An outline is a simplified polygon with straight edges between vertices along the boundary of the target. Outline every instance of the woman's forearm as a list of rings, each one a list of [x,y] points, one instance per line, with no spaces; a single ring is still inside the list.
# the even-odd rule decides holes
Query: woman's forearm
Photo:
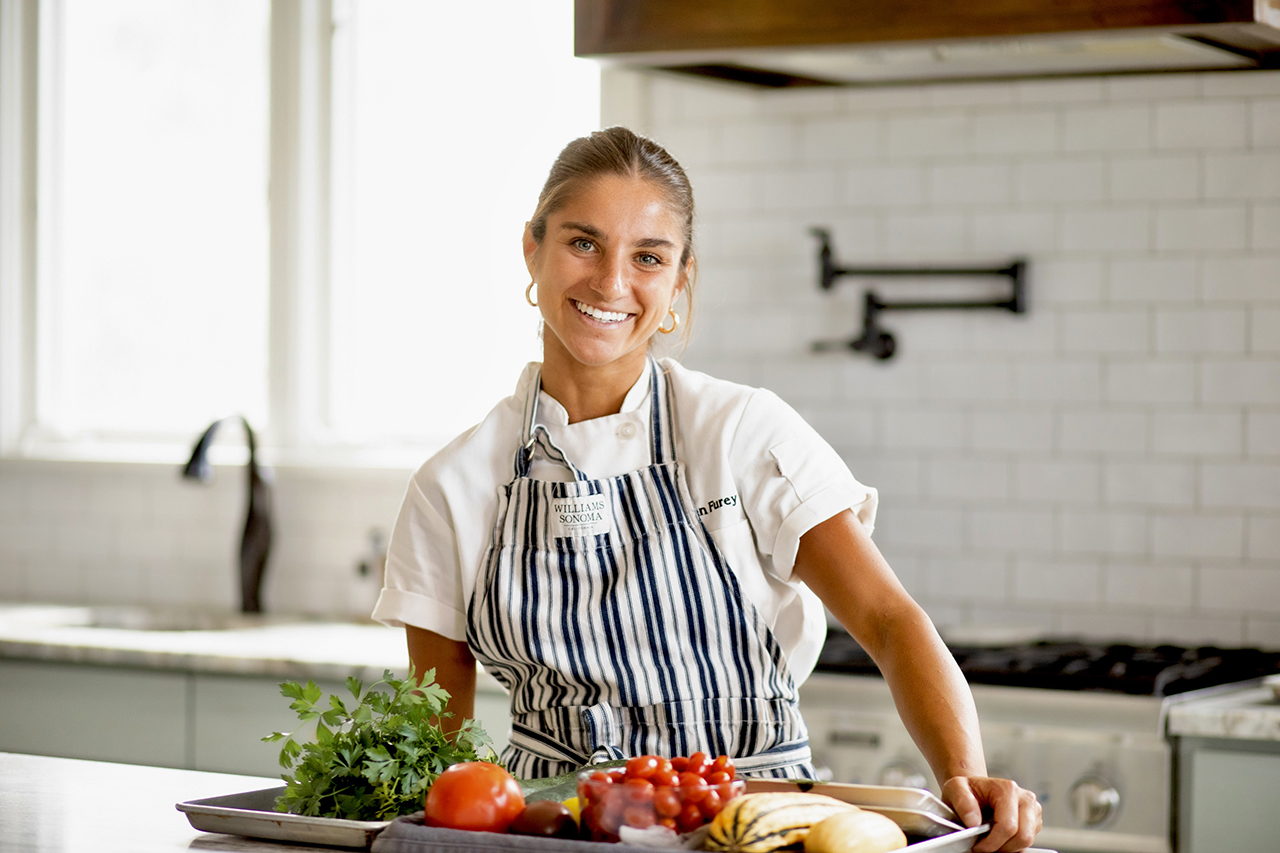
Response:
[[[406,630],[410,662],[415,675],[419,677],[429,670],[435,670],[435,682],[451,695],[446,709],[454,715],[444,721],[443,726],[446,730],[456,730],[463,720],[474,716],[476,680],[476,661],[466,643],[451,640],[433,632],[407,625]]]
[[[801,538],[795,566],[796,576],[808,585],[879,666],[892,693],[901,719],[930,765],[940,785],[952,776],[986,775],[975,706],[967,683],[925,612],[909,596],[851,511],[846,511],[814,527]]]

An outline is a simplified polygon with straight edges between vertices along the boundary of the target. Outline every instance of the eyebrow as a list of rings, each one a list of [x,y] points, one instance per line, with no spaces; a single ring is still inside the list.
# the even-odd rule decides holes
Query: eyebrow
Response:
[[[604,234],[596,228],[585,223],[575,222],[563,222],[560,230],[576,230],[598,240],[604,240]],[[663,238],[650,237],[636,241],[635,246],[641,248],[674,248],[675,244],[671,241]]]

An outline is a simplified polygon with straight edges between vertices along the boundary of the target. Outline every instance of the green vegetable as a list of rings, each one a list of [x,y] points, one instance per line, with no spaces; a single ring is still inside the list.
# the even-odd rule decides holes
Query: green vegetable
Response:
[[[262,739],[268,742],[281,742],[280,765],[291,773],[281,774],[287,789],[276,801],[276,810],[304,815],[359,820],[386,820],[421,809],[426,790],[444,768],[463,761],[484,760],[498,762],[489,737],[475,720],[465,720],[457,732],[446,734],[434,720],[452,717],[445,709],[450,694],[434,682],[435,670],[428,670],[420,680],[395,678],[388,669],[381,680],[365,690],[359,678],[347,678],[347,686],[357,703],[350,710],[337,695],[330,695],[327,703],[321,703],[322,690],[313,683],[282,682],[281,692],[304,725],[315,720],[315,741],[300,744],[294,737],[302,726],[290,733],[276,732]]]
[[[583,765],[567,773],[558,776],[535,779],[517,779],[527,802],[542,800],[562,801],[571,797],[577,796],[577,776],[583,769],[608,769],[626,766],[626,759]]]

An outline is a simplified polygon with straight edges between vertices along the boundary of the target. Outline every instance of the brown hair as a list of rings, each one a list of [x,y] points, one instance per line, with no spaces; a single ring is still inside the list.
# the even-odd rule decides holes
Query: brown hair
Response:
[[[680,261],[682,269],[693,259],[696,268],[693,246],[694,203],[692,187],[681,165],[659,144],[624,127],[614,126],[571,141],[561,152],[552,166],[529,225],[532,238],[540,245],[545,237],[548,218],[565,204],[575,190],[594,179],[607,175],[639,178],[650,182],[665,194],[671,207],[682,218],[684,246]],[[687,295],[691,301],[694,274],[692,269],[686,284]]]

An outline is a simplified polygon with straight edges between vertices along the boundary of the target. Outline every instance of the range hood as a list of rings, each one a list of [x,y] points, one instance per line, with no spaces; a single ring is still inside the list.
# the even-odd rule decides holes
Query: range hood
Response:
[[[770,87],[867,85],[945,80],[971,80],[1095,74],[1280,68],[1280,0],[970,0],[965,4],[940,0],[575,0],[575,52],[578,56]]]

